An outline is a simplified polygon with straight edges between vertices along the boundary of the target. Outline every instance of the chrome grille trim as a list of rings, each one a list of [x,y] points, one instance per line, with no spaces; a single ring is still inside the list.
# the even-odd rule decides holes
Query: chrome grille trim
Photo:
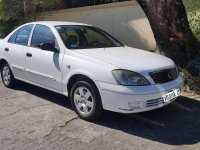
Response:
[[[162,104],[164,104],[164,99],[162,98],[158,98],[160,99],[147,100],[146,103],[146,107],[151,107],[156,106]]]

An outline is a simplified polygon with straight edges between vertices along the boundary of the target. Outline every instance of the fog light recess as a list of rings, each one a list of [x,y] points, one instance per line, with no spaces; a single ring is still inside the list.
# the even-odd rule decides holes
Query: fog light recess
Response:
[[[143,107],[143,102],[138,101],[136,102],[129,102],[128,105],[130,108],[135,110],[138,109],[142,109]]]

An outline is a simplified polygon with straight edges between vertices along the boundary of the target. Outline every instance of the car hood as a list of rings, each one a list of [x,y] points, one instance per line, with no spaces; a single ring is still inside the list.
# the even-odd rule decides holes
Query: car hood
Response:
[[[116,47],[114,48],[108,48],[90,49],[74,50],[78,53],[92,57],[103,61],[113,65],[120,69],[132,70],[133,71],[142,72],[158,70],[167,68],[174,67],[174,62],[170,59],[158,54],[142,50],[134,48],[128,47]]]

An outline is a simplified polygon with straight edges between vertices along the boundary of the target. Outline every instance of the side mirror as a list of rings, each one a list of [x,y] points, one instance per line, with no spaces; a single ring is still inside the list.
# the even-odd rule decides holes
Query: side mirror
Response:
[[[40,46],[41,49],[44,50],[51,51],[57,53],[59,53],[59,51],[56,47],[55,49],[55,45],[51,43],[42,43]]]

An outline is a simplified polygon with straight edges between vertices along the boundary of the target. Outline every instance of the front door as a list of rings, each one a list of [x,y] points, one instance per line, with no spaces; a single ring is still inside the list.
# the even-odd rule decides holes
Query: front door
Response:
[[[36,25],[34,30],[33,33],[30,45],[31,46],[27,48],[26,55],[26,70],[28,78],[28,80],[46,87],[53,89],[53,90],[62,91],[62,82],[61,84],[62,78],[62,74],[61,69],[63,54],[61,53],[57,53],[53,51],[47,50],[42,50],[41,48],[41,44],[48,43],[54,44],[58,49],[58,46],[55,37],[50,28],[44,25]]]

